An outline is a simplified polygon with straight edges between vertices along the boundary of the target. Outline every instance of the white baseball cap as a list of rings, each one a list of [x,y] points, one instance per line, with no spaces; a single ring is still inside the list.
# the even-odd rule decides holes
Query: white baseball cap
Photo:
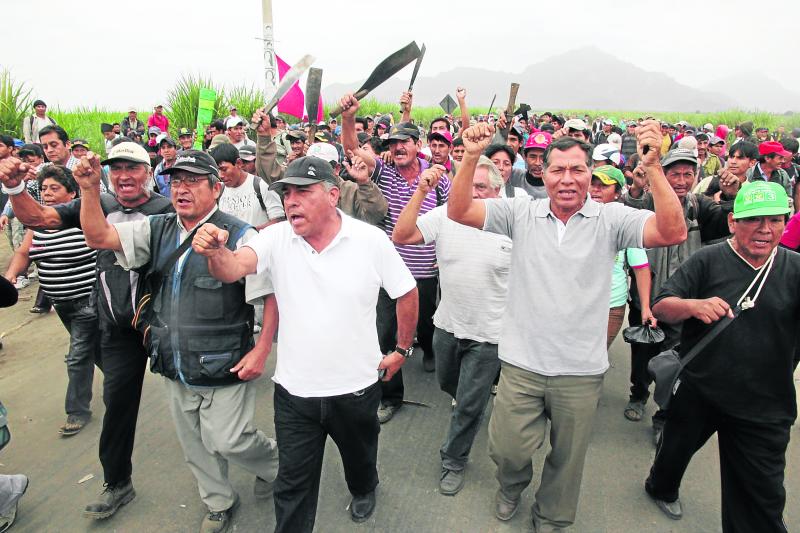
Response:
[[[242,118],[237,116],[238,117],[232,117],[227,120],[226,125],[226,129],[228,129],[236,126],[240,124],[244,124],[244,122]]]
[[[335,146],[328,143],[319,142],[311,145],[308,149],[306,155],[316,157],[325,160],[332,164],[339,164],[339,153]]]
[[[138,143],[126,141],[118,144],[111,149],[106,160],[101,162],[102,165],[107,165],[120,160],[138,163],[150,164],[150,158],[146,150],[140,145]]]

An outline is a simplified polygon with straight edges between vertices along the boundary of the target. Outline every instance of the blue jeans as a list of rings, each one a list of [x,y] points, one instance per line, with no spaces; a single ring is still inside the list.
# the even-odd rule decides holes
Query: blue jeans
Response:
[[[472,445],[481,423],[492,385],[500,367],[497,344],[475,341],[467,339],[458,339],[452,334],[439,328],[435,328],[433,342],[436,364],[436,373],[441,389],[456,400],[456,405],[452,412],[450,425],[447,437],[440,450],[443,468],[459,471],[465,468]]]
[[[65,408],[67,415],[72,415],[87,419],[91,415],[90,404],[92,396],[92,385],[99,338],[97,308],[92,298],[88,296],[72,300],[53,301],[53,305],[60,319],[70,335],[70,342],[69,353],[66,357],[68,383],[65,401]]]

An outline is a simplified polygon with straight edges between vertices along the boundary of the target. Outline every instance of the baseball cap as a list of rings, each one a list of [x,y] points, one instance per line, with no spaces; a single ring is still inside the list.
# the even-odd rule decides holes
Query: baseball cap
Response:
[[[208,153],[196,150],[187,150],[180,152],[172,166],[163,170],[163,173],[170,174],[182,170],[197,174],[205,174],[212,175],[214,178],[219,179],[219,170],[214,159]]]
[[[536,132],[529,136],[524,148],[524,152],[530,149],[545,149],[551,144],[552,140],[552,135],[546,132]]]
[[[610,119],[604,119],[602,123],[604,125],[614,125],[614,122]]]
[[[774,141],[766,141],[759,144],[759,154],[763,156],[775,154],[779,155],[783,157],[792,157],[791,153],[784,149],[780,142]]]
[[[510,131],[513,131],[520,140],[524,139],[525,138],[525,134],[523,129],[521,125],[517,123],[512,126],[511,125]]]
[[[125,141],[114,146],[109,153],[107,159],[101,161],[101,165],[107,165],[119,161],[127,161],[137,163],[150,164],[150,158],[147,152],[142,146],[137,143],[129,141]]]
[[[81,146],[88,149],[89,147],[89,142],[84,139],[76,138],[71,141],[71,143],[72,147]]]
[[[163,104],[159,103],[154,106],[154,108],[162,108],[164,107]]]
[[[242,118],[237,116],[238,117],[232,117],[227,120],[225,125],[227,130],[228,129],[234,127],[240,124],[244,124],[244,122]]]
[[[334,145],[327,143],[313,143],[308,149],[306,155],[312,157],[316,157],[332,163],[339,163],[339,152]]]
[[[711,123],[707,123],[703,125],[703,130],[709,131],[713,131],[713,126]]]
[[[661,163],[663,168],[678,162],[685,162],[693,165],[697,165],[697,157],[693,150],[684,148],[678,148],[671,150],[662,158]]]
[[[234,105],[230,105],[229,107],[229,111],[237,110],[237,107]]]
[[[154,135],[152,134],[158,135],[162,133],[159,127],[153,126],[151,126],[148,130],[148,135]]]
[[[42,105],[46,107],[46,103],[42,100],[40,99],[38,99],[34,101],[32,105],[34,108],[39,105]]]
[[[308,138],[307,137],[305,133],[299,130],[293,130],[295,129],[287,131],[286,136],[286,137],[297,140],[304,141]]]
[[[446,130],[434,132],[428,135],[428,141],[437,139],[443,141],[452,146],[452,142],[453,140],[452,135],[449,131]]]
[[[136,112],[137,110],[135,106],[129,106],[128,108],[128,112]]]
[[[191,136],[193,135],[193,131],[188,128],[184,127],[179,129],[178,133],[178,137],[187,136]]]
[[[369,140],[371,136],[367,133],[365,132],[361,132],[357,134],[357,138],[359,145],[363,145],[365,143]]]
[[[586,123],[581,119],[574,118],[566,121],[564,125],[566,128],[578,131],[584,131],[588,129]]]
[[[332,135],[329,131],[325,130],[321,130],[316,132],[315,137],[316,140],[327,143],[333,143],[334,141]]]
[[[734,201],[733,219],[738,219],[761,216],[782,215],[790,213],[787,193],[781,184],[770,182],[756,181],[745,183],[738,192]]]
[[[417,140],[419,139],[419,129],[410,122],[401,122],[392,127],[389,133],[388,140],[406,140],[410,138]],[[449,141],[452,142],[452,137]]]
[[[239,148],[239,157],[244,161],[253,161],[256,157],[256,153],[255,148],[251,145],[244,145]]]
[[[592,176],[597,178],[605,185],[618,185],[621,187],[625,187],[625,179],[622,171],[611,165],[604,165],[594,169],[592,172]]]
[[[609,160],[616,164],[620,164],[620,151],[614,144],[604,143],[596,146],[593,151],[592,158],[595,161]]]
[[[166,133],[162,133],[156,137],[156,144],[160,147],[161,143],[165,141],[172,146],[176,148],[177,144],[174,139],[173,139]]]
[[[711,136],[709,140],[709,145],[713,145],[722,144],[725,142],[722,138],[715,136]]]
[[[284,173],[284,177],[270,185],[269,189],[280,193],[286,185],[294,185],[303,186],[323,182],[327,182],[339,186],[334,174],[332,166],[326,160],[313,156],[304,156],[293,161],[288,165]]]

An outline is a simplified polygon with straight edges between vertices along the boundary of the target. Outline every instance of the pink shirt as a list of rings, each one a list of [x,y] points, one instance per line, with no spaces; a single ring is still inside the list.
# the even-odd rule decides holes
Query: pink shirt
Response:
[[[162,132],[167,133],[168,131],[169,121],[167,117],[163,115],[152,114],[148,119],[148,128],[154,126],[158,127]]]
[[[797,250],[800,245],[800,211],[790,218],[786,226],[782,237],[780,243],[785,246],[793,250]]]

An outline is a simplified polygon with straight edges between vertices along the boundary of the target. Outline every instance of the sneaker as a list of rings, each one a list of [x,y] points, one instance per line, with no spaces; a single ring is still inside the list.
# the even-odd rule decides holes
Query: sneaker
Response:
[[[262,326],[258,324],[254,324],[253,331],[254,334],[259,333],[261,332],[262,328]]]
[[[498,388],[498,386],[497,384],[493,384],[490,389],[490,394],[496,396]]]
[[[456,470],[450,470],[446,468],[442,468],[442,471],[439,488],[441,494],[449,496],[454,496],[463,488],[465,481],[465,475],[464,470],[454,471]]]
[[[229,509],[222,511],[209,511],[201,523],[200,533],[223,533],[228,530],[228,529],[231,524],[234,512],[239,504],[239,498],[237,496],[233,504]]]
[[[267,499],[271,497],[273,493],[274,489],[274,481],[268,481],[257,476],[254,485],[254,494],[257,499]]]
[[[29,485],[29,479],[24,475],[19,474],[10,476],[11,480],[11,487],[13,491],[10,495],[10,499],[6,503],[10,506],[5,514],[0,515],[0,533],[7,531],[14,523],[16,518],[19,502],[22,497],[25,493]],[[17,492],[19,486],[22,492]]]
[[[495,502],[496,506],[495,513],[496,518],[502,521],[507,521],[514,517],[517,510],[519,502],[519,499],[511,501],[502,494],[501,490],[498,490],[495,497]]]
[[[381,425],[391,420],[394,415],[396,411],[400,409],[401,405],[381,404],[377,412],[378,420]]]
[[[114,486],[106,484],[97,501],[90,504],[84,510],[84,516],[95,519],[105,519],[110,517],[117,512],[120,507],[128,503],[134,499],[136,495],[130,477],[125,483]]]
[[[667,502],[654,497],[645,486],[645,491],[658,508],[668,517],[673,520],[680,520],[683,514],[682,505],[679,498],[672,502]]]
[[[73,415],[68,415],[65,423],[59,429],[59,433],[64,437],[72,436],[80,432],[90,420],[90,417],[80,417]]]
[[[643,416],[645,407],[645,403],[641,401],[629,401],[623,412],[625,418],[631,421],[640,421]]]
[[[365,495],[359,496],[353,496],[350,505],[350,510],[351,518],[354,522],[358,523],[366,521],[372,514],[376,505],[375,490]]]
[[[30,313],[37,314],[42,314],[49,313],[51,309],[37,306],[33,306],[29,311]]]
[[[30,285],[30,281],[27,277],[23,276],[18,276],[16,280],[15,287],[17,290],[22,289],[27,287]]]

